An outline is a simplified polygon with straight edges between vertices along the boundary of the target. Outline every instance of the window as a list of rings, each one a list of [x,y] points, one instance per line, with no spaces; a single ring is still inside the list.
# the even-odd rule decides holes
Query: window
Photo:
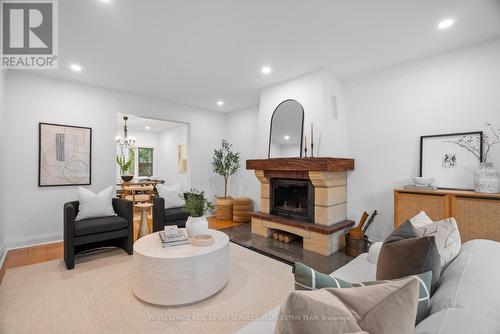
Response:
[[[135,175],[135,150],[133,149],[128,149],[129,160],[133,161],[132,162],[131,165],[129,169],[129,174],[131,175]]]
[[[139,177],[144,176],[153,176],[153,148],[138,148],[138,175]]]

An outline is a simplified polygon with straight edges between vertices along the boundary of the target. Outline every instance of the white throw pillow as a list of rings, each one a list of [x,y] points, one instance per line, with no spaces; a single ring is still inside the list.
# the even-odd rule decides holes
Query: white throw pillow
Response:
[[[441,260],[441,269],[443,269],[457,256],[460,251],[461,245],[461,240],[457,224],[454,218],[448,218],[443,220],[424,225],[414,230],[417,237],[430,236],[435,236],[436,243]]]
[[[383,242],[375,242],[370,246],[367,259],[370,263],[377,264],[379,255]]]
[[[163,198],[165,203],[165,209],[180,207],[183,207],[185,203],[181,197],[179,197],[183,195],[183,188],[181,183],[178,183],[170,187],[168,187],[162,184],[157,184],[156,186],[159,196]]]
[[[427,216],[427,214],[423,211],[417,214],[417,215],[410,219],[410,222],[414,230],[415,230],[428,224],[434,223],[431,218]]]
[[[78,188],[79,196],[79,211],[75,220],[76,221],[92,218],[115,216],[116,214],[114,210],[112,205],[113,191],[113,186],[109,186],[97,194],[85,188],[81,187]]]

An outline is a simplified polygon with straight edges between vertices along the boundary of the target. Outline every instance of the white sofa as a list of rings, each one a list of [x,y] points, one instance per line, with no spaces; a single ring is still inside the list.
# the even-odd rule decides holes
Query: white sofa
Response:
[[[439,286],[431,299],[429,316],[415,328],[415,334],[467,334],[474,333],[489,334],[500,333],[500,289],[498,285],[500,281],[500,243],[487,240],[472,240],[463,244],[459,255],[443,272],[439,282]],[[376,262],[380,248],[380,244],[374,244],[368,253],[362,254],[343,267],[329,275],[351,282],[357,282],[375,280],[376,272]],[[239,330],[236,334],[270,334],[274,333],[275,320],[279,312],[279,305],[276,308],[263,315],[262,320],[256,320]]]

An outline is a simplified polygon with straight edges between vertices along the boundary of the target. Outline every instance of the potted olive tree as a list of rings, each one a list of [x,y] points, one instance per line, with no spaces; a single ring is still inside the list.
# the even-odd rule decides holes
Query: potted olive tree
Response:
[[[186,225],[186,229],[189,239],[197,235],[203,234],[207,233],[208,229],[208,223],[203,214],[213,211],[213,204],[207,200],[203,191],[199,191],[195,189],[191,189],[191,191],[184,193],[183,197],[185,201],[185,205],[183,209],[186,212],[190,215],[187,220]]]
[[[134,151],[130,149],[129,154],[129,159],[127,160],[125,159],[125,155],[122,153],[121,155],[117,155],[116,157],[116,161],[119,167],[120,167],[121,177],[124,182],[129,182],[133,179],[134,175],[130,173],[133,166],[134,160]]]
[[[219,149],[214,150],[213,162],[212,163],[214,173],[218,174],[224,177],[224,197],[216,197],[216,218],[219,220],[232,220],[232,198],[228,196],[228,183],[229,177],[237,172],[240,167],[240,153],[231,151],[232,145],[227,141],[223,139]]]

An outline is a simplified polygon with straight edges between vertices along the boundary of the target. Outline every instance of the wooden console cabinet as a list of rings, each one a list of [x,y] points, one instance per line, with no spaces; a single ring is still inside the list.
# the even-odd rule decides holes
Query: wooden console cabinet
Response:
[[[421,211],[425,211],[430,218],[435,221],[451,217],[456,219],[460,232],[462,243],[472,239],[486,239],[500,241],[500,194],[484,194],[471,191],[440,190],[396,189],[394,192],[394,225],[397,226]]]

